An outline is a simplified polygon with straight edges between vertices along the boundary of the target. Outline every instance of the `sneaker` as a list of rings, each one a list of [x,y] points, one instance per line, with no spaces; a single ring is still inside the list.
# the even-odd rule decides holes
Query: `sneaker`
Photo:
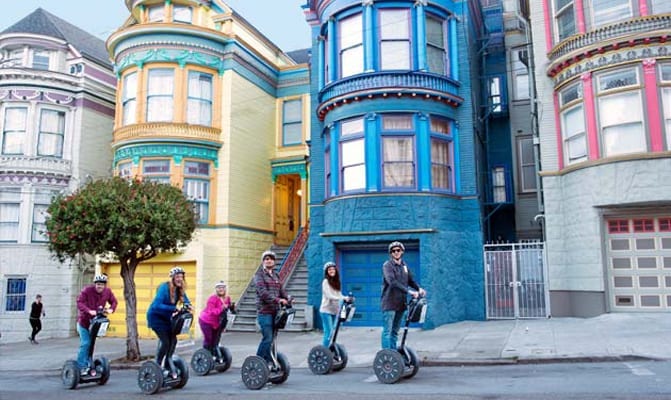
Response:
[[[84,376],[88,375],[89,371],[89,368],[82,368],[80,372],[81,375]]]
[[[34,344],[38,345],[39,343],[39,342],[33,339],[32,342]]]
[[[32,337],[28,337],[28,339],[33,345],[34,343],[34,339]]]

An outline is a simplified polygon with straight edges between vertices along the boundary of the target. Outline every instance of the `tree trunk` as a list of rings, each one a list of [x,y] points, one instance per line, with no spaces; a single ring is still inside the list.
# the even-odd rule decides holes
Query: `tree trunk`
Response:
[[[120,258],[121,270],[121,274],[124,284],[124,296],[126,307],[126,320],[127,336],[126,340],[127,350],[126,357],[128,361],[140,361],[141,354],[139,346],[136,313],[137,308],[136,289],[134,278],[136,270],[139,260],[135,257]]]

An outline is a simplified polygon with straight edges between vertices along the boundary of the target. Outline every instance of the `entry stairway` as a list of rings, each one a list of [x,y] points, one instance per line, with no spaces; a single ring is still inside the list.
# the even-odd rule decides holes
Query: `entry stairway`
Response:
[[[307,264],[302,253],[292,273],[287,279],[285,286],[286,292],[293,297],[293,306],[296,310],[293,323],[285,328],[286,331],[307,331],[312,329],[311,316],[306,317],[306,312],[312,313],[312,308],[307,308],[307,293],[308,273]],[[258,330],[256,322],[257,313],[256,310],[256,289],[252,278],[249,284],[237,304],[237,314],[232,325],[226,330],[230,331],[253,332]],[[276,265],[281,266],[289,251],[288,247],[274,246],[270,248],[277,254]]]

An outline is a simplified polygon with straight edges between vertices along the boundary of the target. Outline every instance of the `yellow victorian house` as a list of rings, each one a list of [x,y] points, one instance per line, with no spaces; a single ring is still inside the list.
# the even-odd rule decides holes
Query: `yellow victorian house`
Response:
[[[260,263],[259,254],[272,246],[288,246],[306,221],[308,198],[307,170],[310,117],[307,51],[286,54],[221,0],[124,0],[131,15],[122,27],[109,37],[106,44],[118,79],[117,103],[113,142],[115,174],[163,182],[180,187],[193,202],[198,214],[199,224],[192,242],[179,255],[163,254],[140,266],[136,274],[138,306],[137,317],[140,337],[154,337],[147,329],[144,316],[158,284],[168,279],[168,270],[176,264],[187,270],[187,293],[200,312],[216,281],[226,280],[233,300],[240,296]],[[118,294],[123,292],[117,264],[100,265],[111,278],[110,285]],[[113,335],[125,336],[125,317],[116,316],[111,329]],[[125,307],[122,303],[118,311],[123,314]]]

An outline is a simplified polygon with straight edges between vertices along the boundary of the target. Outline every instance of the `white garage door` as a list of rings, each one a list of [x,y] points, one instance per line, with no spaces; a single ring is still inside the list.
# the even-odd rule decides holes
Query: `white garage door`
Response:
[[[671,311],[671,216],[662,216],[627,218],[610,218],[606,219],[609,300],[612,311]]]

